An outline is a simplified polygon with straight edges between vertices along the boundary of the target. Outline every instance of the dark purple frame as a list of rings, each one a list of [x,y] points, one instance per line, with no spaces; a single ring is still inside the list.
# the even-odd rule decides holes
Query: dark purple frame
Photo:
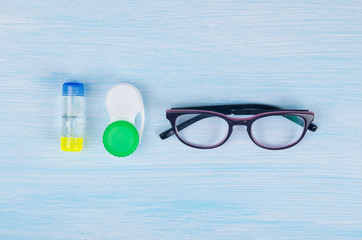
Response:
[[[258,146],[265,149],[274,150],[279,150],[288,148],[293,146],[299,143],[303,138],[308,130],[315,131],[318,127],[311,123],[314,119],[314,113],[310,111],[306,110],[286,110],[268,111],[263,113],[259,113],[253,116],[245,118],[240,118],[230,117],[222,113],[207,110],[185,109],[171,109],[166,111],[166,118],[170,121],[172,128],[160,134],[161,139],[164,139],[176,133],[177,138],[182,142],[187,145],[191,147],[202,149],[209,149],[218,147],[224,144],[228,140],[231,135],[233,131],[233,126],[238,125],[246,125],[248,134],[252,141]],[[303,132],[301,136],[298,140],[291,144],[286,146],[280,147],[271,147],[265,146],[260,143],[252,136],[251,127],[254,121],[261,118],[268,116],[275,116],[275,115],[279,116],[288,115],[297,116],[301,117],[304,121],[304,127]],[[217,144],[210,146],[201,146],[187,142],[183,138],[179,136],[178,131],[176,125],[176,119],[180,116],[186,114],[200,114],[212,116],[217,116],[223,119],[228,123],[229,129],[227,134],[223,140]]]

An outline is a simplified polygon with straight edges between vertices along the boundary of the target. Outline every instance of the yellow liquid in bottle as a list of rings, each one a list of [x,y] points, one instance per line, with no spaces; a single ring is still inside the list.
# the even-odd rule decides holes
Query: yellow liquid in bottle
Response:
[[[74,152],[78,152],[82,150],[83,146],[83,138],[75,138],[61,137],[61,148],[63,151]]]

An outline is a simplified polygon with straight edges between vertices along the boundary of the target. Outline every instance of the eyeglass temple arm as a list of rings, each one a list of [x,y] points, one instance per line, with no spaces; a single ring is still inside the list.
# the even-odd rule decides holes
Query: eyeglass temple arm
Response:
[[[191,109],[200,110],[205,110],[218,112],[227,115],[231,114],[238,115],[250,115],[262,113],[272,111],[284,110],[285,111],[289,110],[292,111],[309,111],[307,110],[284,109],[276,106],[264,104],[232,104],[230,105],[224,105],[202,106],[189,107],[171,108],[174,109],[188,109],[193,110]],[[318,128],[315,124],[311,123],[310,123],[308,127],[308,130],[315,132]],[[285,117],[292,121],[298,124],[299,125],[303,126],[303,123],[294,118],[295,119],[291,119],[291,117]]]
[[[187,109],[204,110],[213,111],[228,115],[230,114],[239,115],[249,115],[262,113],[270,111],[285,110],[281,108],[270,105],[256,104],[247,104],[243,105],[225,105],[207,106],[193,107],[189,107],[171,108],[174,109]],[[181,131],[181,130],[194,123],[205,118],[210,117],[206,115],[199,115],[194,117],[193,117],[178,125],[177,124],[177,129]],[[159,135],[162,140],[163,140],[175,134],[172,128],[170,128]],[[293,116],[284,116],[288,119],[296,123],[301,126],[304,124],[297,120],[299,119],[294,119]],[[314,132],[318,129],[317,128],[316,124],[310,123],[307,129]],[[295,111],[308,111],[306,110],[292,110]]]
[[[212,117],[211,116],[205,115],[198,115],[194,117],[187,120],[183,122],[178,125],[177,126],[178,131],[180,131],[196,122],[208,117]],[[159,135],[162,140],[163,140],[175,134],[172,128],[169,128],[169,129],[163,132]]]

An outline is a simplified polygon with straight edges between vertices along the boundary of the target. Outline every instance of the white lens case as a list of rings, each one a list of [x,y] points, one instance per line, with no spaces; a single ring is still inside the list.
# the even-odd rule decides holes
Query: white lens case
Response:
[[[106,96],[105,104],[107,109],[110,116],[111,122],[119,121],[122,120],[127,121],[131,123],[136,127],[136,118],[139,113],[141,117],[141,121],[139,129],[137,129],[139,133],[140,139],[143,133],[145,119],[144,108],[142,97],[138,89],[132,85],[127,83],[121,83],[112,87],[108,92]]]

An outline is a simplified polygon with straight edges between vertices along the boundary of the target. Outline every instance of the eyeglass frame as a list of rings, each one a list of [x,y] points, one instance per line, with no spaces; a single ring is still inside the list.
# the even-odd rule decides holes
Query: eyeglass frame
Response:
[[[233,127],[237,125],[244,125],[247,127],[247,131],[250,138],[256,145],[262,148],[270,150],[280,150],[289,148],[299,143],[304,137],[308,129],[314,133],[318,127],[311,122],[314,120],[314,112],[307,110],[284,109],[270,105],[260,104],[235,104],[233,105],[224,105],[206,106],[173,108],[166,110],[166,117],[169,121],[172,127],[159,135],[162,140],[163,140],[175,134],[178,139],[187,146],[200,149],[210,149],[218,147],[224,144],[230,137],[233,131]],[[279,147],[269,147],[262,144],[253,137],[251,126],[257,120],[269,116],[282,116],[284,115],[289,115],[301,117],[304,121],[303,131],[300,137],[294,142],[285,146]],[[179,131],[192,124],[202,119],[197,119],[197,116],[177,125],[176,124],[176,119],[180,116],[187,114],[204,114],[210,116],[216,116],[221,118],[227,122],[228,126],[228,133],[221,141],[216,144],[209,146],[202,146],[188,142],[179,135]],[[237,115],[250,115],[254,114],[256,115],[245,118],[238,118],[227,116],[232,114]]]

